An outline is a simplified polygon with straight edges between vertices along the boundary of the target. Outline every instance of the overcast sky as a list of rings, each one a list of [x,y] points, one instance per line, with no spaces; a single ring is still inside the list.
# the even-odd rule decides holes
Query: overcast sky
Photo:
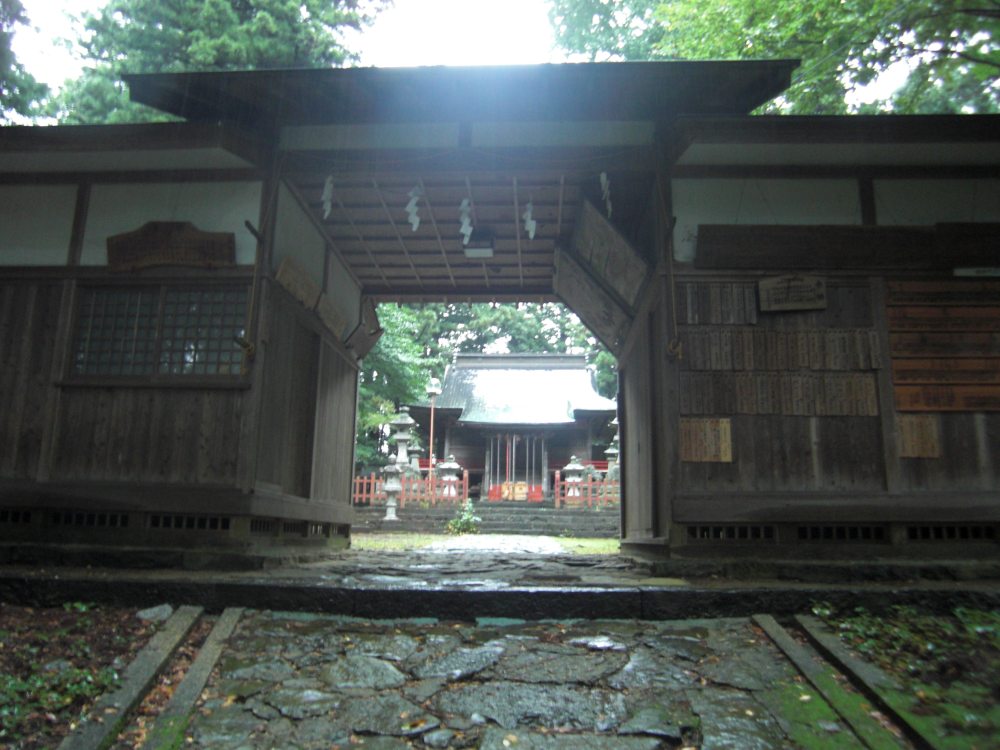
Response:
[[[362,56],[361,65],[382,67],[399,66],[524,64],[565,61],[564,53],[554,50],[553,37],[547,14],[548,2],[539,0],[395,0],[394,6],[382,13],[373,27],[365,31],[352,45]],[[18,58],[35,77],[57,87],[66,79],[76,77],[80,69],[67,44],[61,43],[60,38],[74,39],[76,35],[70,16],[102,6],[104,0],[22,0],[33,29],[19,28],[13,44]]]

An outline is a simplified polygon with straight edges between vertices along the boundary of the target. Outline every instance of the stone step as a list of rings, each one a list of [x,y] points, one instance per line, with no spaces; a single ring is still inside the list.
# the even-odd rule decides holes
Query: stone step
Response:
[[[475,513],[481,520],[479,530],[483,533],[589,537],[617,537],[619,532],[619,508],[615,506],[556,508],[551,505],[513,502],[485,502],[475,503]],[[443,505],[427,507],[414,504],[397,509],[398,522],[384,522],[384,506],[356,506],[355,530],[361,531],[443,533],[448,522],[460,512],[460,507]]]

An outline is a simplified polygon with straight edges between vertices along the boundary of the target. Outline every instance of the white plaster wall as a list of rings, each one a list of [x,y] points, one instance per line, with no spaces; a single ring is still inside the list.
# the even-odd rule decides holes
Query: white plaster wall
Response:
[[[877,223],[887,225],[931,225],[944,222],[1000,222],[1000,179],[964,180],[874,180]]]
[[[346,320],[345,335],[349,334],[357,325],[360,315],[360,289],[337,258],[330,256],[328,274],[325,285],[323,277],[326,240],[317,230],[294,197],[286,188],[282,187],[279,192],[279,196],[273,260],[275,270],[283,258],[289,257],[305,270],[319,284],[323,286]]]
[[[361,290],[354,280],[347,272],[343,264],[335,257],[331,257],[327,282],[327,292],[331,299],[337,304],[347,321],[344,333],[345,338],[355,329],[360,322]]]
[[[237,263],[241,265],[253,265],[256,257],[256,240],[243,223],[248,219],[255,227],[259,223],[261,183],[257,182],[215,182],[199,183],[97,184],[92,189],[81,260],[82,265],[103,265],[107,263],[106,243],[107,237],[137,229],[148,221],[185,221],[193,223],[199,230],[215,232],[231,232],[235,234]]]
[[[318,285],[322,286],[326,245],[325,240],[312,224],[289,190],[282,186],[279,192],[272,261],[275,271],[285,257],[290,258],[306,271]]]
[[[858,224],[861,220],[857,183],[853,180],[757,179],[673,179],[672,184],[673,213],[676,218],[674,233],[674,256],[677,261],[690,262],[694,259],[698,224]]]
[[[33,186],[9,185],[0,187],[0,265],[41,265],[64,266],[67,262],[73,222],[77,189],[76,185],[59,185]]]

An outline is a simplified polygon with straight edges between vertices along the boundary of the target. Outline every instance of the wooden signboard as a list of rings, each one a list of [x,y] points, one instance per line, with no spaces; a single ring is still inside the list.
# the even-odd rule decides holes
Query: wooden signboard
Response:
[[[899,434],[899,457],[904,458],[941,458],[940,419],[938,415],[922,415],[906,414],[897,416],[897,422]]]
[[[123,272],[158,266],[187,266],[203,268],[235,267],[235,234],[225,232],[203,232],[188,222],[151,221],[136,230],[108,237],[106,243],[107,247],[108,269],[112,271]]]
[[[945,279],[888,281],[887,317],[896,406],[900,412],[1000,412],[1000,283],[993,281]]]
[[[559,297],[578,314],[580,318],[594,333],[609,350],[616,354],[620,353],[623,341],[632,320],[626,311],[589,276],[587,271],[572,256],[557,250],[555,258],[554,290]]]
[[[825,279],[813,276],[786,275],[762,280],[758,282],[759,305],[762,312],[776,312],[827,309],[827,299]]]
[[[649,267],[639,254],[602,213],[587,200],[583,199],[572,242],[572,248],[576,255],[588,263],[594,273],[603,279],[633,310],[640,292],[649,277]]]
[[[733,463],[732,449],[731,419],[687,419],[681,418],[680,423],[680,459],[684,462],[702,462]]]
[[[336,335],[338,339],[343,337],[347,322],[345,317],[339,308],[326,293],[321,293],[318,301],[316,305],[316,313],[327,329]]]
[[[300,265],[290,258],[286,257],[281,262],[276,274],[276,281],[306,307],[311,310],[315,308],[322,292],[321,288]]]

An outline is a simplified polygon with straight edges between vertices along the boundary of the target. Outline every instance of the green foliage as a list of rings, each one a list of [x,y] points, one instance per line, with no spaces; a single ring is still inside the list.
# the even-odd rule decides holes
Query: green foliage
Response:
[[[904,112],[1000,112],[1000,54],[996,41],[1000,35],[1000,5],[994,0],[913,0],[904,4],[891,0],[680,0],[657,2],[595,0],[553,0],[551,15],[560,45],[598,60],[602,55],[622,59],[740,59],[801,58],[803,64],[793,77],[793,85],[776,107],[795,113],[845,113],[847,92],[872,81],[894,63],[904,63],[911,69],[906,85],[892,98],[865,109]]]
[[[426,358],[421,343],[420,322],[415,308],[393,305],[381,305],[378,312],[384,333],[363,361],[360,377],[357,426],[356,462],[365,467],[375,467],[384,463],[387,456],[385,426],[396,412],[400,404],[423,401],[425,386],[434,372],[434,362]]]
[[[84,35],[79,41],[82,56],[92,64],[77,81],[70,82],[51,105],[51,113],[67,124],[139,121],[166,119],[162,114],[128,101],[127,90],[119,77],[126,73],[137,73],[338,66],[353,58],[343,45],[342,34],[346,29],[357,29],[369,22],[386,0],[159,0],[110,0],[102,9],[84,15]]]
[[[97,670],[64,666],[57,670],[39,671],[22,678],[11,674],[0,674],[0,738],[21,739],[20,725],[25,718],[33,714],[55,714],[71,708],[78,708],[117,683],[118,677],[114,670],[108,667]]]
[[[453,535],[474,534],[479,533],[482,519],[476,515],[472,499],[468,499],[458,511],[453,519],[449,520],[446,526],[446,533]]]
[[[28,21],[21,0],[0,0],[0,123],[5,122],[14,113],[24,116],[31,116],[37,113],[42,100],[48,95],[48,87],[34,79],[17,60],[12,48],[12,42],[16,27],[25,25]]]
[[[904,672],[922,681],[945,684],[973,676],[978,672],[977,666],[990,661],[987,654],[994,651],[993,660],[1000,656],[1000,612],[995,612],[962,608],[956,609],[951,617],[936,616],[908,606],[893,607],[889,616],[875,615],[860,607],[849,616],[838,618],[837,628],[843,638],[857,650],[887,669]]]

